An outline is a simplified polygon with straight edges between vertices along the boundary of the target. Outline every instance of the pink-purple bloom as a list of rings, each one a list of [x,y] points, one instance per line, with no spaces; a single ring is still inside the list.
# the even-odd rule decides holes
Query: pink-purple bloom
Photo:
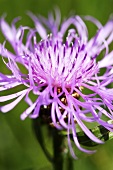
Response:
[[[85,122],[89,123],[95,123],[95,122],[109,130],[112,131],[113,125],[108,123],[107,120],[113,120],[113,90],[112,86],[113,78],[113,51],[109,49],[109,45],[113,40],[113,20],[109,20],[104,26],[98,21],[92,17],[86,16],[84,20],[89,20],[95,24],[97,28],[96,35],[89,40],[87,27],[82,19],[78,16],[73,16],[67,19],[60,25],[60,14],[57,10],[55,19],[51,13],[47,19],[41,16],[37,17],[30,12],[29,15],[35,23],[35,30],[27,26],[21,26],[17,28],[15,25],[18,19],[13,20],[11,27],[2,16],[0,23],[2,32],[6,39],[5,43],[0,45],[0,53],[3,57],[4,67],[7,67],[11,72],[10,76],[0,73],[0,91],[9,90],[17,86],[24,85],[25,89],[6,96],[0,96],[0,102],[14,100],[9,103],[1,106],[0,110],[5,113],[12,109],[24,98],[29,106],[21,115],[21,119],[23,120],[28,117],[33,118],[37,118],[41,113],[40,108],[47,109],[49,108],[52,123],[58,130],[66,129],[68,133],[68,142],[71,153],[74,157],[74,153],[72,148],[69,134],[72,133],[74,142],[79,149],[84,152],[91,153],[92,151],[87,150],[80,145],[77,136],[76,126],[80,126],[81,130],[92,140],[97,143],[102,143],[102,141],[92,134],[92,133],[86,125]],[[33,102],[28,95],[31,91],[38,98]],[[11,45],[14,51],[14,52],[9,51],[6,47],[7,40]],[[18,63],[24,66],[28,73],[23,73],[18,65]],[[37,35],[40,36],[40,42],[37,41]],[[8,59],[6,63],[4,57]],[[104,68],[104,71],[100,71]]]

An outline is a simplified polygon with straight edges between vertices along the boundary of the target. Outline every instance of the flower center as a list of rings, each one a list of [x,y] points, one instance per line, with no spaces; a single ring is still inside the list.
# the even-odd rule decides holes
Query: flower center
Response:
[[[34,51],[33,55],[30,60],[31,67],[32,71],[33,80],[37,83],[41,82],[45,83],[50,84],[50,83],[56,86],[61,86],[62,84],[66,86],[70,86],[74,83],[76,86],[81,83],[81,82],[86,81],[93,75],[98,72],[98,68],[94,58],[89,57],[85,48],[85,44],[81,43],[78,37],[72,37],[68,36],[65,43],[64,44],[63,39],[62,39],[58,37],[54,38],[50,37],[45,40],[44,40],[37,44],[36,42],[34,45]]]

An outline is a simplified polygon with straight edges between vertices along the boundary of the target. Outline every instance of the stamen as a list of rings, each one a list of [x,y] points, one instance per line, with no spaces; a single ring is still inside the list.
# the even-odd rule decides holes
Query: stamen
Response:
[[[55,127],[53,122],[52,121],[50,113],[51,113],[51,104],[47,106],[45,106],[45,105],[41,107],[40,116],[42,119],[43,123],[45,123],[52,127],[52,128]],[[68,104],[65,93],[64,93],[59,97],[61,102],[66,106],[68,106]],[[70,95],[77,99],[81,98],[80,97],[80,95],[75,91],[74,90],[72,94],[70,94]],[[65,110],[66,109],[62,108],[60,105],[58,106],[61,113],[62,116],[63,114]],[[62,93],[62,89],[61,87],[57,87],[57,94],[58,94]],[[63,118],[66,124],[68,121],[68,117],[67,115],[64,117]],[[58,118],[56,116],[57,124],[61,126],[61,125]],[[71,93],[71,88],[66,88],[67,92],[70,93]],[[78,122],[74,119],[76,118],[73,118],[75,123],[76,123]],[[80,89],[83,89],[83,87],[80,87]],[[82,109],[81,107],[80,109]]]

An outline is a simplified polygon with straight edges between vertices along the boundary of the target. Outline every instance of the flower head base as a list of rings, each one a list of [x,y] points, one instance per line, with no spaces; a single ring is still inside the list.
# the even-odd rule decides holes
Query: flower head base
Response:
[[[47,19],[41,17],[41,22],[37,17],[30,13],[29,14],[35,23],[36,29],[31,29],[27,27],[20,27],[16,29],[14,21],[11,28],[2,17],[1,21],[1,30],[6,38],[12,46],[15,52],[14,54],[7,50],[4,44],[0,46],[0,52],[2,56],[8,58],[8,64],[3,60],[12,73],[12,75],[5,75],[0,72],[0,91],[6,90],[21,85],[25,85],[26,89],[10,95],[0,97],[0,102],[9,101],[7,100],[15,99],[14,101],[0,108],[2,112],[7,112],[14,108],[18,104],[21,99],[25,97],[25,101],[30,105],[21,115],[21,119],[23,120],[28,116],[32,118],[36,118],[42,114],[41,109],[49,110],[49,123],[59,129],[67,129],[68,135],[68,141],[71,153],[74,157],[73,149],[71,147],[70,136],[69,134],[72,133],[75,144],[82,152],[92,153],[92,152],[81,147],[78,140],[76,126],[79,125],[80,127],[89,138],[95,142],[100,143],[103,142],[91,133],[91,132],[83,122],[87,122],[91,123],[96,122],[100,125],[104,126],[107,129],[112,131],[113,125],[106,122],[103,117],[107,117],[108,120],[113,119],[113,89],[107,87],[113,82],[113,51],[109,52],[108,45],[113,41],[113,22],[111,19],[104,27],[96,20],[90,17],[86,17],[87,20],[90,20],[96,24],[98,28],[96,35],[88,41],[88,32],[86,26],[83,21],[79,16],[71,17],[62,23],[59,30],[59,23],[59,14],[57,10],[56,15],[56,21],[52,16]],[[27,74],[23,74],[16,63],[22,64],[26,68],[28,72]],[[31,90],[37,97],[36,101],[33,103],[29,96]],[[97,62],[97,59],[102,50],[106,49],[103,59]],[[29,31],[26,39],[26,43],[23,43],[24,32],[26,29]],[[41,36],[42,40],[39,42],[36,41],[36,31]],[[48,35],[44,25],[50,29],[51,34]],[[100,75],[101,68],[105,67],[105,73]],[[71,24],[75,28],[68,29]],[[67,34],[65,39],[66,32]]]

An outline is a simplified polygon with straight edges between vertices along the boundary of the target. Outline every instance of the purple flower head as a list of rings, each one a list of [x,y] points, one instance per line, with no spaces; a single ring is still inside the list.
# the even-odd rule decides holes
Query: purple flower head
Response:
[[[84,133],[93,141],[97,143],[102,143],[102,141],[92,134],[85,122],[89,123],[97,123],[112,131],[113,125],[106,122],[106,120],[113,120],[113,88],[110,86],[113,80],[113,51],[109,51],[109,45],[113,39],[113,21],[109,20],[104,27],[101,23],[92,17],[86,16],[84,20],[89,20],[97,26],[97,34],[88,41],[88,33],[87,28],[83,20],[78,16],[74,16],[67,19],[60,25],[60,14],[57,10],[55,19],[51,13],[47,19],[41,16],[38,18],[30,12],[29,15],[35,23],[35,30],[21,25],[18,29],[15,25],[18,19],[13,20],[11,27],[8,25],[4,18],[1,18],[1,30],[6,39],[10,43],[14,50],[14,54],[5,47],[5,43],[0,45],[0,54],[9,60],[6,63],[3,57],[3,60],[7,68],[11,71],[11,75],[5,75],[0,72],[0,91],[9,90],[17,86],[24,85],[25,89],[9,95],[0,97],[0,102],[8,101],[13,99],[13,101],[8,104],[1,106],[0,110],[5,113],[12,109],[24,98],[29,106],[21,115],[22,120],[29,116],[31,118],[36,118],[42,114],[41,109],[49,111],[50,123],[59,130],[66,129],[68,137],[68,142],[71,153],[74,157],[74,153],[72,148],[69,134],[72,133],[75,144],[82,152],[92,153],[92,152],[81,147],[77,137],[77,126],[79,126]],[[30,98],[29,94],[32,91],[37,97],[34,103]],[[19,63],[24,66],[28,73],[23,73],[17,63]],[[37,32],[41,39],[38,43],[37,41]],[[26,29],[28,33],[25,40],[25,34]],[[100,53],[104,57],[99,60]],[[104,68],[104,72],[101,73],[102,68]]]

